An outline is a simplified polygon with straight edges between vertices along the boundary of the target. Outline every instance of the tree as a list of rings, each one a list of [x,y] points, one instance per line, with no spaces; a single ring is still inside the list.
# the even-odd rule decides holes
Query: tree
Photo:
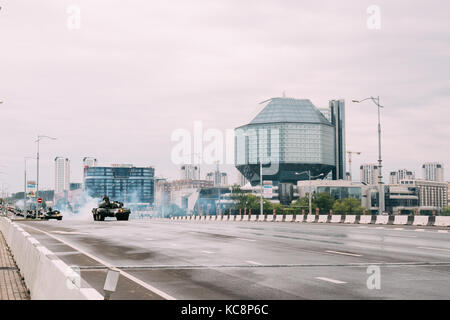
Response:
[[[446,206],[448,207],[445,207],[441,210],[440,215],[443,216],[450,216],[450,206]]]
[[[304,209],[306,213],[309,213],[309,196],[306,196],[302,198],[299,198],[294,202],[291,203],[291,208],[293,208],[300,209],[300,210]],[[315,210],[317,206],[314,200],[314,195],[312,198],[312,214],[315,214]]]
[[[330,194],[326,192],[323,192],[318,194],[314,194],[313,199],[315,205],[320,209],[320,213],[323,214],[328,214],[329,212],[333,207],[335,200]]]
[[[252,208],[252,211],[257,210],[259,210],[260,206],[260,198],[252,194],[244,193],[238,185],[234,185],[232,188],[232,195],[231,197],[234,201],[234,209],[242,209],[247,208],[247,210]]]
[[[347,198],[340,200],[336,200],[333,205],[333,209],[334,213],[339,214],[360,214],[362,213],[364,209],[361,205],[359,200],[354,198]]]

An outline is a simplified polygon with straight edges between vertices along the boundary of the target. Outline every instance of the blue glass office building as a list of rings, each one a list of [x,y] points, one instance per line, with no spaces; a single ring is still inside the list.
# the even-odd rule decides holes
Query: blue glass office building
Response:
[[[152,205],[154,201],[154,168],[150,167],[115,166],[111,167],[89,167],[85,169],[84,185],[85,189],[90,196],[96,198],[101,198],[107,194],[111,200],[117,200],[126,203],[143,204]]]
[[[263,179],[273,181],[275,185],[279,183],[295,183],[299,180],[308,180],[308,174],[295,174],[310,170],[312,176],[332,174],[333,180],[344,179],[346,174],[345,161],[345,109],[343,100],[332,100],[329,104],[329,120],[307,99],[283,98],[271,98],[262,111],[248,124],[235,129],[235,167],[254,185],[258,185],[260,181],[260,161],[263,165]]]

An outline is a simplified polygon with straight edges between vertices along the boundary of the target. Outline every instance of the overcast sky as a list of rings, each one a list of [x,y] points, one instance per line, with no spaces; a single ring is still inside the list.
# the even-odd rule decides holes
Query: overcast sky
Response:
[[[157,176],[178,177],[178,167],[171,162],[171,133],[180,127],[192,131],[193,121],[202,121],[205,128],[230,129],[248,123],[261,108],[259,102],[285,93],[290,97],[310,99],[317,107],[326,107],[329,99],[346,98],[347,149],[363,152],[353,158],[353,174],[358,178],[360,163],[375,163],[377,159],[377,109],[372,103],[354,104],[351,100],[378,94],[385,108],[382,112],[384,176],[393,169],[408,168],[421,177],[421,163],[428,161],[440,161],[446,166],[445,178],[450,181],[450,25],[448,1],[320,1],[280,0],[266,1],[204,0],[200,1],[26,0],[1,1],[0,20],[0,101],[0,137],[0,179],[12,193],[23,189],[23,157],[36,155],[36,134],[55,136],[58,140],[41,142],[41,188],[53,188],[53,160],[56,155],[70,158],[72,182],[82,182],[82,157],[95,156],[103,166],[115,163],[132,163],[138,166],[155,166]],[[369,29],[367,7],[377,4],[381,10],[381,29]],[[80,29],[68,28],[72,15],[66,11],[71,4],[81,9]],[[29,161],[29,178],[35,178],[35,164]],[[235,168],[226,165],[231,182],[235,179]]]

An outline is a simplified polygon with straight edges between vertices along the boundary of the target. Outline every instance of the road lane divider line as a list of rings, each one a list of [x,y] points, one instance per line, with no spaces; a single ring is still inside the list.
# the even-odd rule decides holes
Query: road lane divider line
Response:
[[[439,230],[436,232],[441,233],[448,233],[448,231],[446,230]]]
[[[327,250],[324,252],[330,253],[343,255],[350,256],[361,257],[362,255],[351,253],[337,251]]]
[[[204,250],[200,251],[203,253],[209,254],[213,254],[215,252]]]
[[[237,238],[237,239],[245,241],[255,242],[257,240],[251,239],[241,238]]]
[[[342,281],[328,278],[324,277],[316,277],[316,279],[329,282],[336,284],[346,284],[347,282]]]
[[[414,229],[414,231],[419,232],[425,232],[425,229]]]
[[[249,260],[248,261],[244,261],[250,264],[257,265],[263,265],[261,263]]]
[[[442,251],[446,251],[450,252],[450,249],[441,248],[427,247],[416,247],[420,249],[433,250]]]
[[[43,231],[37,228],[27,225],[26,228],[30,228],[34,230],[42,233],[68,246],[94,260],[101,264],[102,264],[111,269],[117,269],[120,273],[122,275],[132,281],[140,285],[148,290],[153,292],[158,295],[167,300],[175,300],[177,299],[164,292],[141,280],[122,270],[115,267],[109,263],[103,260],[68,242],[60,238],[49,233],[50,232]]]

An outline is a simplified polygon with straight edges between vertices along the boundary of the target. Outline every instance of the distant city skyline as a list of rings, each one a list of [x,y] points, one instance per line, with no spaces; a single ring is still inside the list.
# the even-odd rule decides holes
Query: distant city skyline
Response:
[[[23,191],[23,157],[36,155],[36,136],[42,134],[57,137],[56,141],[41,141],[40,189],[52,189],[54,184],[54,157],[62,155],[71,161],[71,182],[81,182],[83,175],[82,159],[87,156],[95,157],[103,166],[115,163],[132,163],[137,166],[154,166],[156,175],[176,179],[179,175],[179,165],[171,163],[171,132],[180,128],[192,130],[194,121],[202,121],[205,127],[225,131],[248,123],[263,107],[259,103],[270,98],[284,96],[310,100],[319,108],[327,108],[329,98],[346,99],[346,148],[362,152],[352,159],[354,180],[359,181],[359,165],[377,162],[377,111],[375,105],[351,103],[352,99],[380,96],[380,103],[385,106],[381,113],[383,170],[384,183],[388,182],[390,172],[403,168],[416,172],[416,178],[421,176],[421,165],[427,162],[439,162],[445,166],[444,181],[450,181],[450,151],[445,147],[450,139],[448,127],[449,109],[450,38],[449,3],[438,1],[380,1],[382,27],[377,30],[367,28],[367,4],[347,1],[320,3],[278,2],[204,1],[196,6],[177,0],[166,3],[145,3],[133,1],[121,4],[100,0],[93,3],[86,0],[76,1],[82,12],[80,29],[68,29],[66,8],[73,2],[38,3],[18,0],[3,5],[0,14],[0,38],[2,42],[2,71],[0,75],[0,107],[2,152],[0,156],[0,181],[10,193]],[[237,171],[233,165],[221,165],[221,171],[228,172],[229,182],[237,182]],[[35,161],[28,160],[28,180],[36,180]],[[214,165],[201,165],[202,176],[214,170]]]

